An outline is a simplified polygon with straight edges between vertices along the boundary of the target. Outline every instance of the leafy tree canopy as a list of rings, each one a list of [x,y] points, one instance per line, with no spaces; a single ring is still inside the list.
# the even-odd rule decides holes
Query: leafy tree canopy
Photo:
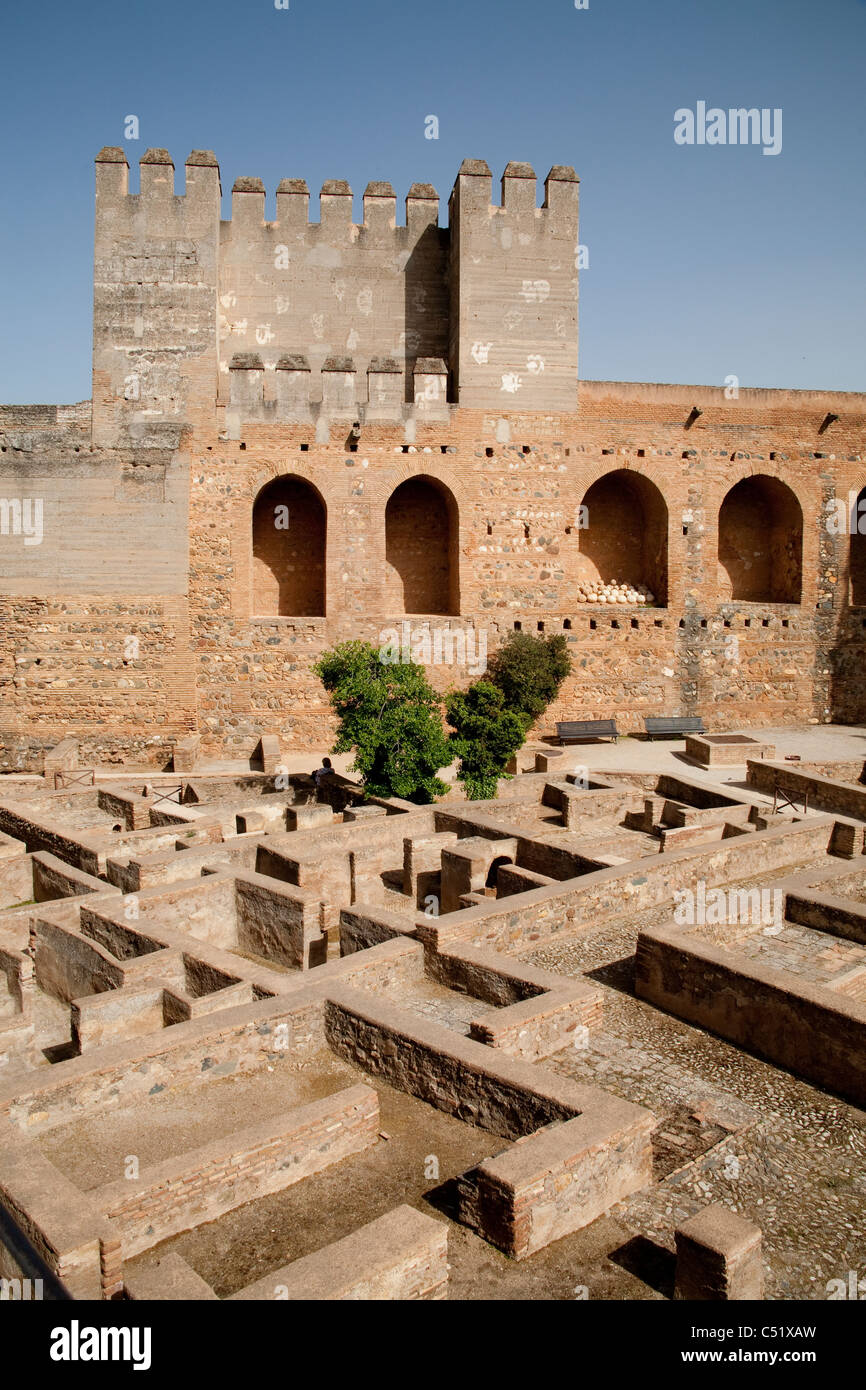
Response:
[[[358,772],[366,791],[376,796],[394,796],[422,803],[431,802],[449,789],[435,774],[453,760],[442,725],[438,698],[421,667],[413,663],[383,661],[377,648],[367,642],[345,642],[324,653],[314,668],[330,696],[340,723],[334,753],[356,750],[352,770]]]
[[[527,714],[507,708],[503,691],[486,680],[480,680],[463,692],[452,692],[447,702],[447,717],[455,732],[448,738],[452,751],[460,760],[458,775],[470,800],[496,798],[498,779],[504,774],[507,763],[522,745],[531,720]]]
[[[503,691],[507,708],[530,715],[530,723],[538,718],[555,698],[571,668],[566,638],[561,634],[544,637],[522,632],[511,632],[492,658],[488,666],[487,680]]]

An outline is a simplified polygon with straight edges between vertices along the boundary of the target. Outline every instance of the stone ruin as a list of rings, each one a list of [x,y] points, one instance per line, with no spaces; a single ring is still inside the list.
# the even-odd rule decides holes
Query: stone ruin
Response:
[[[413,183],[400,221],[391,184],[371,182],[357,223],[349,184],[327,180],[314,215],[303,179],[283,179],[270,209],[259,178],[237,178],[224,219],[220,167],[209,150],[191,153],[180,193],[168,151],[148,149],[134,191],[124,150],[106,147],[96,160],[92,399],[73,405],[0,405],[0,1281],[20,1293],[33,1260],[77,1299],[754,1298],[814,1297],[858,1265],[866,1098],[866,795],[861,766],[790,766],[760,728],[866,720],[866,487],[863,394],[578,381],[578,177],[554,164],[540,194],[530,165],[508,163],[497,202],[484,160],[461,164],[441,227],[436,189]],[[466,683],[509,632],[563,633],[575,660],[549,721],[616,718],[627,733],[658,713],[703,718],[677,772],[583,773],[556,751],[522,751],[497,801],[420,806],[281,771],[281,752],[330,746],[335,721],[313,664],[347,637],[380,643],[399,627],[402,642],[423,638],[436,688]],[[708,780],[749,762],[740,783]]]
[[[108,777],[55,788],[54,775],[13,780],[0,803],[0,1203],[75,1299],[430,1299],[484,1297],[491,1250],[505,1296],[564,1297],[562,1263],[592,1298],[783,1296],[799,1267],[782,1235],[791,1216],[758,1204],[746,1170],[741,1191],[726,1175],[763,1154],[773,1110],[714,1067],[688,1071],[688,1048],[740,1059],[820,1107],[835,1093],[853,1109],[866,1104],[866,786],[764,759],[749,763],[747,783],[723,785],[678,774],[591,775],[550,751],[546,770],[519,772],[494,802],[423,805],[373,798],[336,773],[318,788],[303,774],[280,786],[273,773]],[[800,1182],[810,1202],[824,1170],[817,1152]],[[13,1283],[23,1273],[4,1247],[0,1275]],[[770,787],[787,790],[786,809],[773,811]]]

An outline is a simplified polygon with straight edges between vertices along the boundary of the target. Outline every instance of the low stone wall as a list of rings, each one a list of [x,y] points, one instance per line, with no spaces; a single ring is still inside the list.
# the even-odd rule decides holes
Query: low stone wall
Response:
[[[651,1136],[656,1117],[642,1108],[601,1092],[590,1112],[528,1138],[482,1164],[458,1182],[459,1219],[513,1258],[521,1259],[597,1219],[616,1203],[652,1182]]]
[[[808,792],[810,809],[821,810],[866,820],[866,786],[857,786],[845,781],[838,781],[814,772],[799,769],[786,762],[748,761],[748,771],[747,778],[749,786],[770,796],[777,787],[797,802],[802,802]]]
[[[603,1001],[602,992],[584,980],[569,980],[549,972],[518,964],[510,958],[488,951],[465,946],[456,951],[427,957],[427,972],[449,988],[457,988],[495,1007],[480,1014],[470,1022],[470,1035],[473,1040],[526,1061],[538,1060],[568,1045],[585,1045],[586,1031],[601,1025]]]
[[[436,809],[437,832],[457,832],[460,836],[456,848],[458,852],[471,840],[495,842],[495,849],[490,851],[491,862],[500,854],[510,857],[519,866],[557,881],[565,880],[586,872],[594,867],[594,861],[559,844],[540,839],[531,834],[517,832],[505,818],[482,809],[491,803],[475,803],[471,810],[462,812]],[[545,782],[545,794],[565,804],[569,792],[579,798],[593,798],[593,793],[577,791],[566,785],[557,795],[556,784]],[[603,795],[617,797],[619,793],[607,791]]]
[[[263,875],[246,873],[235,876],[235,897],[237,928],[237,944],[240,949],[277,963],[302,970],[325,963],[328,940],[321,931],[321,902],[316,895],[306,890],[275,883]]]
[[[539,1060],[569,1045],[586,1046],[586,1031],[600,1027],[602,1020],[603,998],[601,991],[576,980],[560,988],[499,1010],[492,1010],[471,1021],[470,1032],[472,1039],[525,1061]]]
[[[123,1039],[146,1035],[162,1028],[164,1023],[163,988],[161,984],[143,984],[112,990],[73,1001],[71,1008],[71,1022],[72,1036],[79,1053]]]
[[[414,808],[411,812],[375,817],[355,823],[269,836],[262,841],[257,871],[308,889],[329,902],[349,903],[361,897],[373,903],[382,892],[380,876],[383,871],[402,869],[404,837],[427,836],[433,831],[433,808]]]
[[[62,813],[55,819],[51,819],[51,801],[47,799],[39,804],[38,811],[22,803],[0,802],[0,829],[26,843],[29,852],[47,852],[87,874],[97,877],[106,875],[108,859],[127,859],[137,854],[144,855],[164,849],[174,850],[176,842],[189,835],[189,843],[218,843],[223,839],[220,821],[209,818],[198,819],[186,830],[176,823],[176,806],[163,827],[152,825],[148,828],[113,834],[109,825],[73,830],[62,826]]]
[[[314,992],[296,999],[268,1000],[181,1024],[143,1038],[102,1048],[96,1070],[92,1056],[68,1059],[28,1077],[26,1089],[21,1080],[0,1083],[0,1115],[7,1114],[18,1127],[32,1133],[147,1098],[170,1087],[178,1091],[232,1074],[243,1074],[267,1065],[284,1065],[291,1069],[323,1047],[322,997]],[[275,1032],[280,1023],[286,1026],[279,1035]]]
[[[524,868],[520,868],[512,864],[504,864],[499,867],[496,883],[497,895],[498,899],[516,895],[540,887],[548,886],[556,881],[548,875],[540,874]]]
[[[703,768],[744,766],[749,758],[773,759],[777,750],[774,744],[764,743],[754,738],[727,733],[706,735],[687,734],[685,738],[685,756]]]
[[[832,935],[866,945],[866,903],[858,906],[844,898],[811,891],[807,894],[786,893],[785,917],[792,922],[826,932]]]
[[[673,927],[639,934],[636,958],[636,991],[639,997],[674,1015],[714,1033],[858,1104],[866,1104],[866,1007],[833,990],[806,982],[793,974],[774,970],[737,956],[735,950],[722,950]]]
[[[392,1004],[389,1000],[341,986],[331,989],[325,1007],[326,1039],[334,1052],[388,1083],[478,1127],[510,1139],[523,1137],[546,1125],[572,1117],[580,1111],[580,1089],[571,1082],[509,1058]]]
[[[99,854],[86,840],[87,832],[80,832],[76,835],[62,831],[46,818],[39,818],[27,806],[0,802],[0,830],[26,844],[28,852],[47,852],[87,874],[97,876],[100,870]]]
[[[35,944],[35,973],[39,988],[49,995],[66,1003],[88,995],[118,988],[123,984],[124,974],[121,964],[108,952],[97,943],[86,939],[73,929],[45,919],[38,918],[34,920],[33,937]]]
[[[339,921],[341,955],[345,957],[368,949],[385,941],[416,936],[416,931],[412,919],[376,906],[360,906],[341,910]]]
[[[35,976],[34,963],[30,955],[11,946],[0,946],[0,976],[5,976],[6,990],[15,1005],[16,1015],[25,1014],[30,1017],[35,987]],[[17,1017],[16,1024],[20,1024],[23,1020]]]
[[[115,895],[117,891],[93,875],[85,873],[65,863],[49,853],[37,852],[32,856],[33,896],[37,902],[42,902],[95,893]]]
[[[7,1116],[20,1130],[35,1133],[135,1102],[170,1088],[176,1093],[233,1074],[248,1074],[267,1066],[296,1070],[325,1047],[324,1003],[329,994],[354,977],[386,980],[422,972],[420,944],[410,941],[392,941],[355,956],[323,966],[313,973],[279,976],[281,995],[173,1026],[146,1037],[102,1047],[95,1067],[93,1055],[65,1060],[12,1081],[0,1081],[0,1117]]]
[[[148,828],[151,824],[151,800],[144,796],[131,793],[98,788],[98,805],[100,809],[117,818],[128,832]]]
[[[805,760],[797,765],[799,770],[817,774],[835,780],[857,784],[866,784],[866,764],[861,758],[835,761],[825,761]]]
[[[521,964],[506,956],[468,945],[462,945],[436,955],[430,954],[427,960],[427,972],[447,988],[456,988],[500,1009],[543,994],[552,987],[558,988],[564,983],[563,978]]]
[[[170,847],[153,852],[129,850],[125,854],[109,855],[106,864],[107,878],[125,893],[137,892],[155,886],[163,886],[173,882],[200,877],[203,869],[255,870],[260,838],[255,834],[237,836],[226,842],[219,843],[220,828],[217,822],[208,822],[204,833],[217,835],[216,842],[200,844],[200,826],[196,831],[197,841],[189,842],[181,835],[174,835]]]
[[[97,1300],[120,1290],[120,1238],[89,1195],[82,1192],[32,1144],[25,1142],[7,1121],[0,1119],[0,1204],[13,1218],[51,1269],[76,1299]]]
[[[90,1195],[97,1208],[109,1218],[121,1238],[124,1260],[149,1248],[167,1238],[215,1219],[238,1206],[283,1189],[375,1143],[379,1122],[378,1096],[370,1086],[357,1085],[265,1122],[219,1138],[211,1143],[148,1168],[135,1180],[122,1179],[94,1190]]]
[[[455,832],[444,832],[415,838],[403,837],[403,877],[402,888],[412,908],[423,908],[428,897],[435,897],[438,901],[441,896],[441,851],[458,843]]]
[[[466,941],[507,951],[517,951],[553,934],[630,912],[638,912],[673,899],[674,890],[692,886],[699,877],[716,884],[743,882],[779,867],[799,864],[826,851],[832,831],[832,819],[816,815],[804,822],[715,842],[708,846],[688,847],[644,859],[640,863],[592,872],[567,882],[459,911],[438,919],[415,918],[418,937],[433,950],[449,950],[455,942]]]
[[[333,1051],[399,1088],[466,1122],[518,1142],[504,1153],[485,1162],[458,1182],[460,1219],[515,1258],[521,1258],[597,1218],[611,1205],[651,1181],[651,1136],[656,1119],[646,1110],[602,1091],[512,1059],[379,999],[371,1000],[350,989],[332,991],[326,1006],[326,1033]]]
[[[236,1300],[338,1301],[343,1300],[441,1300],[447,1297],[448,1270],[447,1257],[447,1225],[404,1204],[360,1229],[349,1236],[277,1270],[231,1296]]]
[[[225,1009],[232,1008],[253,1002],[255,998],[254,987],[247,981],[239,981],[208,993],[196,995],[175,988],[163,990],[163,1018],[166,1026],[173,1025]]]

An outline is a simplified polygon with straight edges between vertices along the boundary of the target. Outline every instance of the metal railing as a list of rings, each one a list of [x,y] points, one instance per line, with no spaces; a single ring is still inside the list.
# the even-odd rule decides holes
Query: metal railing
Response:
[[[66,789],[77,785],[86,786],[95,786],[95,769],[83,769],[79,771],[70,771],[56,770],[53,775],[54,779],[54,789]]]

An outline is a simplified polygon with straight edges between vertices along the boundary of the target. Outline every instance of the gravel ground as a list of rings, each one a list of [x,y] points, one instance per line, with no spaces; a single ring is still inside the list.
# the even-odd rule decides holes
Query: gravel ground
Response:
[[[827,1283],[854,1270],[866,1277],[866,1113],[780,1069],[743,1052],[723,1040],[662,1013],[634,996],[634,948],[639,930],[671,920],[670,907],[559,938],[523,956],[528,962],[567,976],[586,976],[604,990],[604,1027],[583,1051],[558,1052],[546,1065],[575,1079],[592,1081],[625,1098],[647,1106],[659,1117],[658,1141],[665,1132],[679,1140],[687,1167],[613,1208],[608,1215],[636,1233],[636,1272],[650,1283],[668,1278],[664,1251],[672,1251],[674,1227],[716,1199],[755,1221],[763,1230],[768,1299],[828,1298]],[[731,1131],[700,1155],[702,1127],[710,1141],[718,1120]],[[682,1116],[697,1116],[692,1143],[682,1132]],[[759,880],[762,887],[791,874],[788,868]]]

